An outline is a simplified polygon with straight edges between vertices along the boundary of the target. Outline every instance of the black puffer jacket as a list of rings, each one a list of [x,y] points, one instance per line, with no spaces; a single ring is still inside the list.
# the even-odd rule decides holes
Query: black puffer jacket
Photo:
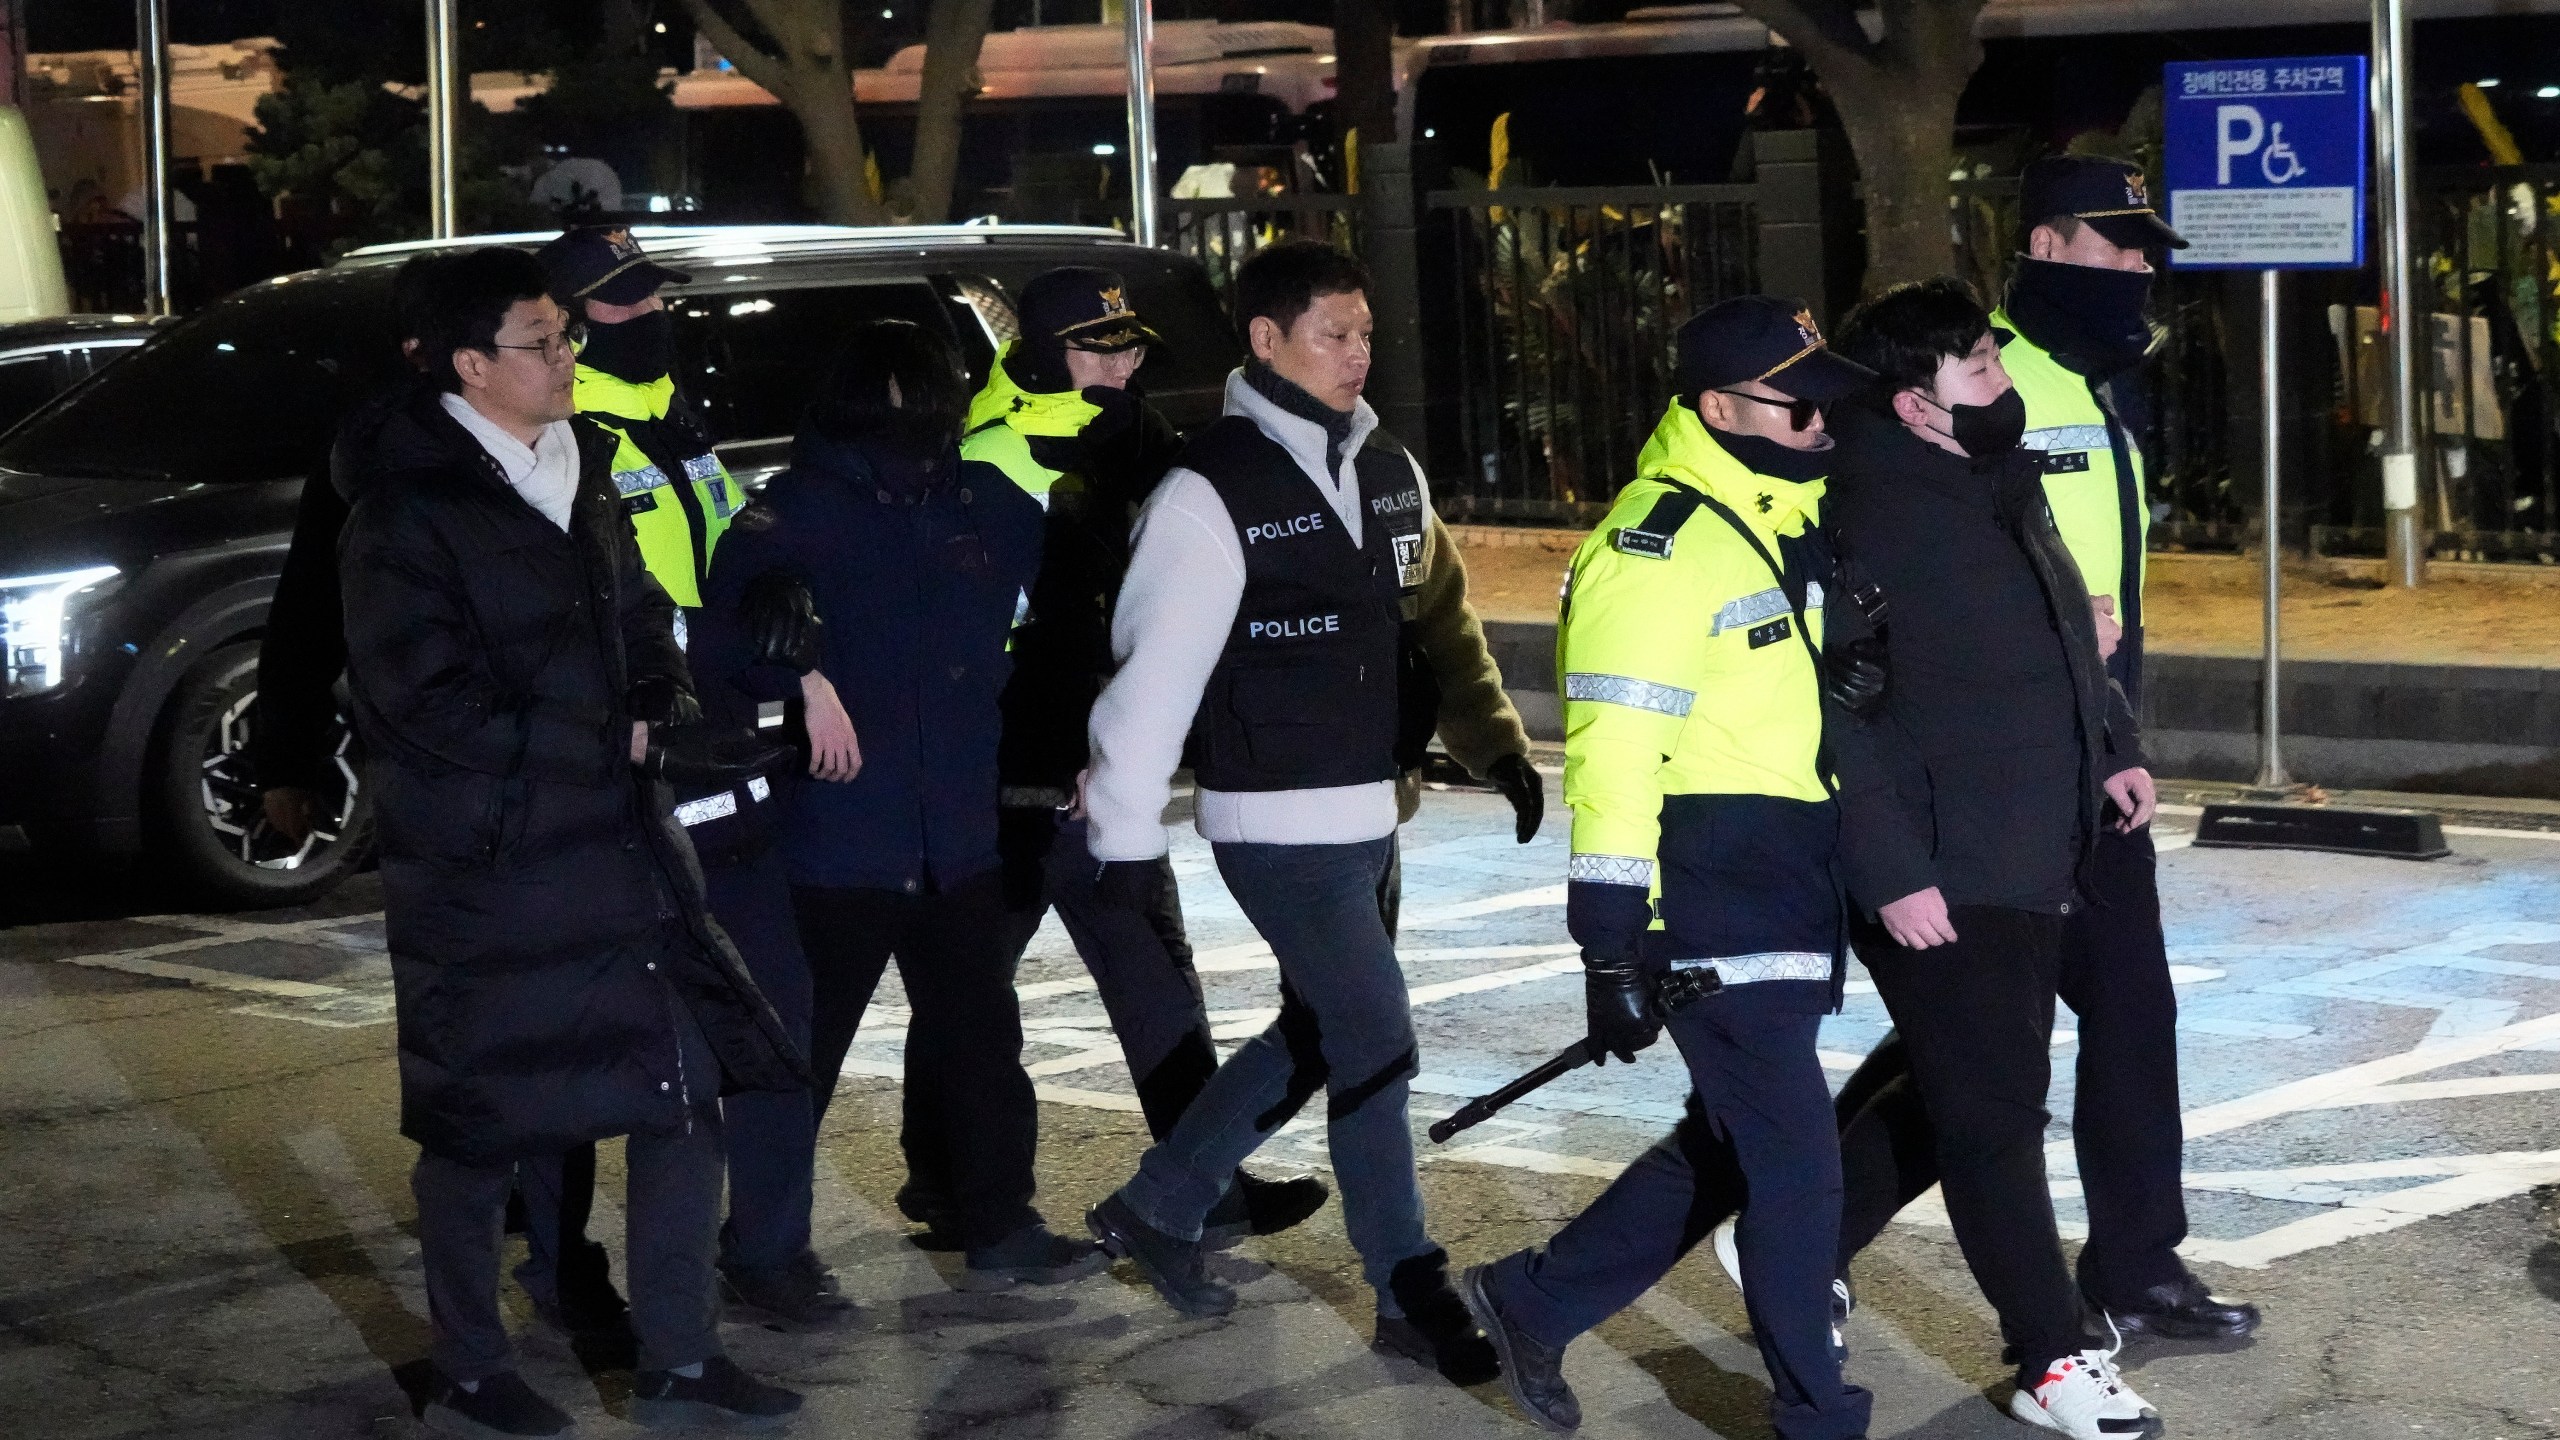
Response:
[[[2019,450],[1981,466],[1910,435],[1899,423],[1865,408],[1843,406],[1833,423],[1840,442],[1824,505],[1843,562],[1884,594],[1891,683],[1882,712],[1865,723],[1834,713],[1826,733],[1843,788],[1842,864],[1851,895],[1868,911],[1935,885],[1950,905],[1985,904],[2049,911],[2077,905],[2079,878],[2105,808],[2100,786],[2109,776],[2144,764],[2134,715],[2099,659],[2088,593],[2044,502],[2035,458]]]
[[[486,451],[426,391],[381,427],[355,487],[341,555],[350,685],[376,803],[398,1014],[403,1133],[432,1151],[471,1163],[493,1163],[621,1133],[675,1130],[722,1092],[802,1086],[806,1069],[732,947],[707,917],[690,848],[629,759],[628,687],[635,676],[686,677],[671,635],[672,603],[645,572],[607,476],[608,437],[579,421],[580,493],[566,534],[516,494]],[[722,1074],[687,1073],[679,1036],[686,1011],[709,1042]]]

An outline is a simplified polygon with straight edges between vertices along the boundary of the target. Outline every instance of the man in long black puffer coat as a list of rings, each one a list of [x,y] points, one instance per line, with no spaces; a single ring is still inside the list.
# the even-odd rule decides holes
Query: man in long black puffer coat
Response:
[[[646,574],[607,474],[610,440],[569,420],[572,365],[567,324],[531,256],[491,248],[458,257],[435,276],[418,359],[434,385],[381,427],[353,494],[341,563],[351,693],[377,799],[388,938],[396,987],[403,1132],[423,1148],[413,1178],[435,1342],[427,1424],[454,1434],[551,1435],[571,1422],[515,1376],[496,1298],[498,1251],[511,1162],[609,1136],[628,1136],[628,1273],[640,1357],[630,1414],[647,1425],[783,1416],[799,1397],[751,1378],[720,1354],[712,1271],[724,1159],[717,1099],[725,1091],[803,1087],[806,1068],[729,943],[707,917],[691,852],[641,768],[649,724],[682,722],[694,709],[668,597]]]

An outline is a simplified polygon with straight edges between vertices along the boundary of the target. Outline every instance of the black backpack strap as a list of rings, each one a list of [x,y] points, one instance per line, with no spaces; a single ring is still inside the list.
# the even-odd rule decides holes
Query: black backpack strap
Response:
[[[1655,559],[1669,559],[1676,533],[1708,498],[1701,493],[1664,477],[1651,477],[1668,487],[1639,524],[1618,529],[1610,537],[1611,547],[1621,553]]]

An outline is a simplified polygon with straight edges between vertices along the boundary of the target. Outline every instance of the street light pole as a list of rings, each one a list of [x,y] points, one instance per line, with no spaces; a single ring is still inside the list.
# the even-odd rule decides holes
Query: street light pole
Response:
[[[1132,237],[1140,244],[1152,247],[1159,243],[1157,160],[1153,83],[1150,60],[1153,30],[1153,0],[1124,0],[1128,73],[1128,115]]]
[[[2418,527],[2419,423],[2416,273],[2412,227],[2412,157],[2409,151],[2409,70],[2411,31],[2408,0],[2371,0],[2377,176],[2384,232],[2381,258],[2388,385],[2385,441],[2381,458],[2386,531],[2387,583],[2413,589],[2423,580],[2425,558]]]
[[[137,0],[137,42],[143,176],[143,272],[145,309],[163,315],[174,313],[171,256],[170,118],[167,61],[167,0]]]
[[[426,0],[430,229],[432,238],[449,239],[460,233],[456,201],[456,173],[458,41],[454,0]]]

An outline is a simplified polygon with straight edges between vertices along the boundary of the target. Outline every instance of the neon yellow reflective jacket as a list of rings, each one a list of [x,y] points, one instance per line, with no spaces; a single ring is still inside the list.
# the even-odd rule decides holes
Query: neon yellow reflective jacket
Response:
[[[2020,333],[2001,350],[2001,361],[2022,395],[2027,417],[2024,447],[2043,453],[2043,485],[2055,523],[2093,597],[2113,597],[2120,620],[2134,612],[2124,598],[2126,492],[2118,474],[2108,417],[2084,376],[2072,371]],[[2150,520],[2145,469],[2140,450],[2127,435],[2126,451],[2134,469],[2129,493],[2137,551],[2132,564],[2137,603],[2148,568],[2144,549]],[[2014,332],[2017,328],[2004,312],[1994,312],[1991,323]]]
[[[745,501],[739,487],[707,445],[682,447],[697,453],[664,456],[664,466],[644,448],[640,436],[672,436],[672,427],[661,426],[674,400],[674,381],[668,375],[640,385],[581,363],[574,373],[574,407],[617,438],[611,476],[634,527],[643,564],[680,607],[700,606],[700,585],[720,536]],[[679,468],[681,476],[670,476],[668,466]]]
[[[1052,488],[1078,489],[1080,477],[1050,468],[1034,457],[1028,442],[1030,437],[1073,438],[1102,412],[1075,391],[1036,393],[1026,391],[1012,378],[1006,363],[1019,341],[1008,344],[991,369],[990,377],[970,404],[960,450],[964,460],[979,460],[996,466],[1046,509]]]
[[[1639,478],[1622,490],[1607,518],[1572,557],[1557,644],[1566,749],[1563,795],[1573,814],[1571,879],[1653,886],[1668,797],[1732,795],[1818,803],[1829,798],[1817,765],[1823,736],[1819,676],[1784,592],[1760,554],[1720,515],[1679,495],[1680,486],[1715,499],[1743,520],[1775,558],[1781,541],[1818,524],[1823,482],[1790,482],[1753,473],[1716,443],[1693,411],[1674,402],[1637,460]],[[1823,600],[1818,576],[1807,587],[1805,617],[1818,650]]]

